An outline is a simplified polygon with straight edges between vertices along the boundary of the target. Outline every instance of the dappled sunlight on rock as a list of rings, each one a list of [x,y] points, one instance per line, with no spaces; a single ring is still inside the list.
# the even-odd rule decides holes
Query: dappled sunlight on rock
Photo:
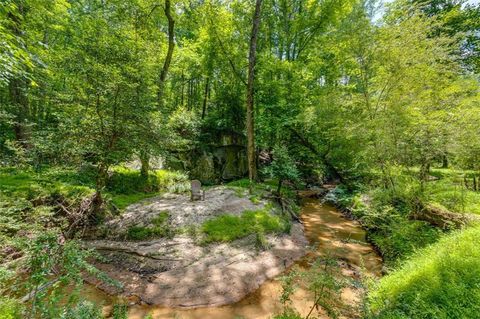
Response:
[[[306,269],[314,259],[321,256],[333,257],[339,260],[338,264],[343,275],[354,280],[359,280],[363,272],[379,276],[382,266],[382,260],[365,240],[365,233],[358,223],[347,219],[333,207],[312,198],[304,201],[301,217],[304,226],[294,223],[291,236],[269,237],[273,245],[268,251],[257,252],[252,247],[245,249],[238,245],[222,244],[208,251],[208,256],[193,261],[186,267],[175,267],[170,270],[144,276],[120,271],[112,269],[112,273],[125,283],[129,293],[140,296],[144,303],[131,306],[129,312],[129,319],[141,319],[148,314],[152,314],[153,318],[218,319],[250,318],[266,319],[281,311],[284,306],[280,303],[281,285],[276,277],[294,264]],[[297,289],[292,298],[292,306],[304,315],[308,313],[312,304],[312,296],[305,289]],[[353,309],[361,301],[363,290],[350,285],[341,291],[342,300]],[[295,262],[299,258],[307,251],[307,242],[303,236],[303,228],[312,248],[305,257]],[[319,318],[329,318],[320,308],[314,315]],[[160,250],[161,245],[159,240],[156,244]]]

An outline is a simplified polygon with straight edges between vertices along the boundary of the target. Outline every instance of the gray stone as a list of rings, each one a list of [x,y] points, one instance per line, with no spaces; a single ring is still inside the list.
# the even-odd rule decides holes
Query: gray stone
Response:
[[[214,166],[213,156],[204,153],[194,162],[194,166],[191,170],[191,177],[199,180],[204,183],[210,183],[215,182],[218,178],[217,174],[215,170],[215,164]]]
[[[191,183],[191,201],[201,200],[205,200],[205,193],[201,188],[201,182],[198,180],[192,180]]]

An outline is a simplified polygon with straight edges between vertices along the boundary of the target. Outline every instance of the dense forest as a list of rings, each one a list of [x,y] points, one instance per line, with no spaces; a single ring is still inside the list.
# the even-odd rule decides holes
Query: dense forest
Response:
[[[326,252],[305,269],[281,273],[281,308],[265,317],[279,319],[332,318],[478,318],[480,309],[480,158],[480,6],[479,1],[451,0],[174,0],[0,0],[0,318],[134,318],[129,296],[141,297],[143,304],[177,307],[136,293],[119,295],[109,311],[84,294],[87,285],[129,286],[106,269],[110,258],[123,266],[127,257],[113,258],[100,241],[127,247],[149,243],[189,240],[212,258],[218,247],[228,246],[227,255],[252,236],[257,260],[277,246],[279,237],[295,242],[296,230],[304,228],[308,239],[309,226],[301,194],[315,194],[317,202],[332,206],[365,232],[368,245],[382,259],[378,274],[370,276],[362,260],[355,266]],[[154,257],[135,251],[143,266],[124,266],[146,280],[155,271],[157,278],[163,278]],[[337,298],[348,285],[360,294],[352,305]],[[290,298],[299,287],[307,291],[302,308],[294,305]],[[342,264],[355,268],[355,280],[342,278]],[[196,196],[193,180],[202,182],[198,202]],[[200,210],[218,204],[209,218]],[[157,208],[171,200],[173,209]],[[190,217],[188,207],[193,207],[197,217]],[[203,318],[231,318],[224,316],[203,315]],[[285,260],[301,258],[290,252]],[[242,213],[232,208],[242,202]],[[181,318],[200,318],[186,313]],[[163,247],[156,253],[169,254]]]

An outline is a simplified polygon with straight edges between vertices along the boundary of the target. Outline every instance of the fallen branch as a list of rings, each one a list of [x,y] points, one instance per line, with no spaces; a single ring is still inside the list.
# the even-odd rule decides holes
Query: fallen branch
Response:
[[[47,289],[59,281],[58,277],[57,279],[52,280],[37,287],[32,291],[28,293],[28,294],[21,298],[21,302],[24,303],[25,303],[35,298],[36,295],[40,292],[46,289]]]
[[[63,232],[63,236],[67,239],[71,238],[83,227],[83,231],[88,224],[94,212],[94,204],[96,194],[93,195],[88,197],[83,198],[77,208],[71,208],[74,206],[73,204],[65,206],[63,202],[58,201],[57,205],[64,214],[69,223],[67,228]]]

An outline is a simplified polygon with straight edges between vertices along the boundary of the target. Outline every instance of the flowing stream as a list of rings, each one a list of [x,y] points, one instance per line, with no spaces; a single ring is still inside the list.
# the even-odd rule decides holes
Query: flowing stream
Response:
[[[302,268],[308,267],[309,261],[316,256],[329,256],[337,258],[346,266],[344,270],[351,275],[352,270],[361,267],[366,273],[379,276],[382,266],[382,261],[373,248],[366,240],[366,233],[357,222],[346,219],[336,208],[317,199],[305,198],[302,204],[301,218],[305,228],[305,233],[312,247],[311,252],[297,263]],[[179,319],[237,319],[241,318],[250,319],[257,319],[270,318],[282,311],[282,306],[279,300],[281,292],[281,284],[276,278],[263,283],[258,290],[237,303],[225,306],[183,310],[153,306],[136,305],[129,308],[128,319],[142,319],[150,313],[154,319],[172,318]],[[299,289],[292,296],[293,306],[302,314],[308,313],[312,304],[312,298],[305,290]],[[85,293],[87,299],[97,302],[104,302],[104,313],[110,313],[114,299],[91,286],[87,286]],[[351,304],[357,302],[360,298],[358,290],[353,288],[345,288],[342,293],[342,299]],[[320,313],[315,316],[327,318]]]

